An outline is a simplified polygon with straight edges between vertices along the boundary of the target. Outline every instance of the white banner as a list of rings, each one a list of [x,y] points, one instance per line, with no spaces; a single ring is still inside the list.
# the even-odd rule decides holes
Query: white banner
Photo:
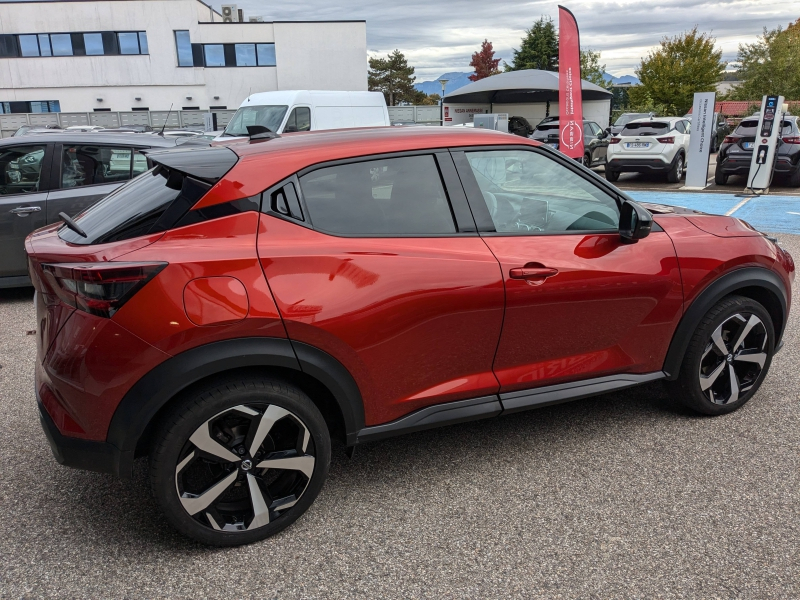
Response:
[[[716,92],[694,93],[691,126],[691,133],[688,154],[686,161],[687,167],[685,184],[686,188],[697,188],[701,189],[707,186],[708,175],[709,153],[713,137],[716,133],[716,125],[714,117],[715,101]]]

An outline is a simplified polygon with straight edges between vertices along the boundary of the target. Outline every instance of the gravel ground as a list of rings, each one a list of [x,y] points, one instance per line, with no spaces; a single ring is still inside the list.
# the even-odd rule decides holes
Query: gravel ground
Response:
[[[150,495],[143,462],[130,482],[61,467],[54,460],[38,423],[32,387],[35,341],[26,331],[36,328],[29,290],[0,293],[0,496],[3,531],[0,541],[0,596],[9,597],[480,598],[799,598],[800,594],[800,351],[798,327],[800,311],[795,307],[782,350],[758,396],[737,413],[719,418],[699,418],[675,405],[658,384],[507,417],[411,435],[360,447],[352,461],[335,449],[328,482],[311,510],[287,531],[264,542],[236,549],[210,549],[188,541],[170,530]],[[800,236],[780,236],[794,256],[800,258]]]

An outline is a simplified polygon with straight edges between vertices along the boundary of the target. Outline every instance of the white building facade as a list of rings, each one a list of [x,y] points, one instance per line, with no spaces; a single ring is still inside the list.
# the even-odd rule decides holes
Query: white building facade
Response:
[[[223,22],[221,14],[199,0],[79,0],[60,2],[0,2],[0,113],[115,111],[180,110],[236,109],[251,92],[299,89],[366,91],[367,87],[366,25],[365,21]]]

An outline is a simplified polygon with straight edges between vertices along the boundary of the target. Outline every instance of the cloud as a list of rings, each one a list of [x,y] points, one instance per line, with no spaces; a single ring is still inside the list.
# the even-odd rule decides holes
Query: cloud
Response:
[[[370,54],[385,54],[397,48],[403,52],[415,68],[419,80],[428,80],[448,71],[468,71],[471,55],[485,38],[493,42],[497,56],[509,61],[526,29],[543,14],[557,19],[557,2],[538,0],[523,2],[508,0],[452,0],[445,2],[414,0],[398,0],[378,3],[373,0],[310,0],[288,3],[266,3],[261,0],[238,0],[237,4],[249,16],[261,15],[266,20],[330,20],[363,19],[367,21],[367,41]],[[725,60],[734,60],[739,44],[753,42],[765,27],[785,26],[798,17],[792,10],[792,2],[783,3],[754,0],[669,0],[660,3],[649,0],[620,0],[613,2],[598,0],[579,0],[568,4],[580,26],[582,46],[601,51],[601,61],[610,73],[620,75],[632,73],[642,57],[665,36],[672,36],[698,25],[699,29],[715,35]],[[218,9],[222,2],[215,1],[213,5]]]

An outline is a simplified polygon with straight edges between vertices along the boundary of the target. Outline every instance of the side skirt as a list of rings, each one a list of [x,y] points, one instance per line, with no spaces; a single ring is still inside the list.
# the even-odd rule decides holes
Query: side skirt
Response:
[[[619,390],[665,378],[663,371],[645,374],[623,374],[597,378],[465,400],[430,406],[388,423],[364,428],[358,432],[355,443],[370,442],[417,431],[509,414],[529,409],[552,405]]]

